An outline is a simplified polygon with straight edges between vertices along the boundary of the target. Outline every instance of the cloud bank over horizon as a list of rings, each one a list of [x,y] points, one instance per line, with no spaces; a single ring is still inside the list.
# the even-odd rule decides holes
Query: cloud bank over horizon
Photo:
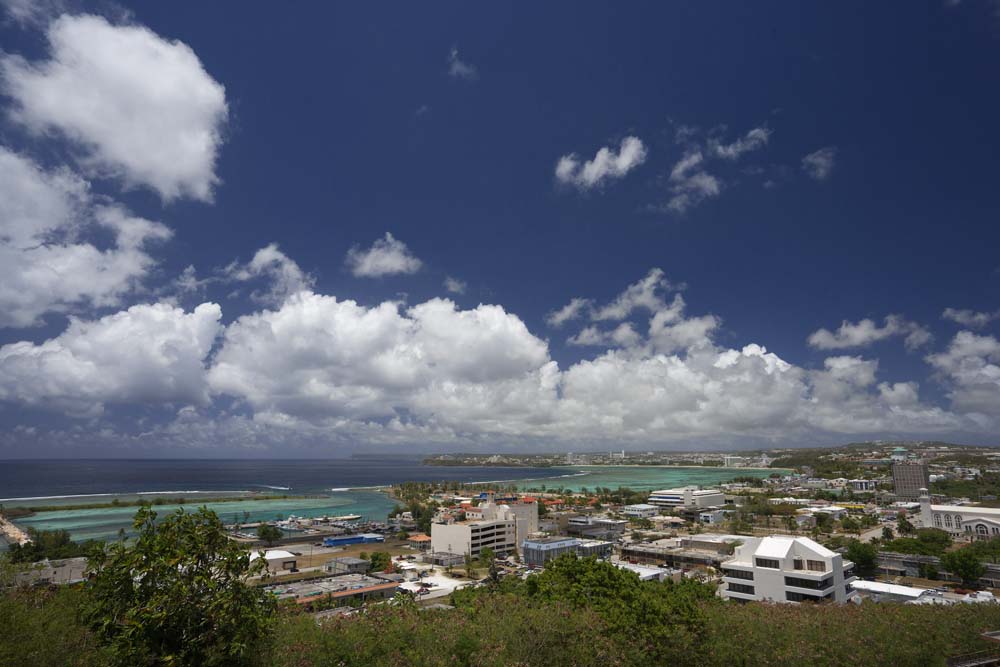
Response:
[[[858,178],[857,145],[764,102],[740,107],[723,95],[706,111],[687,110],[692,125],[674,121],[675,91],[657,108],[629,107],[628,95],[594,94],[586,75],[571,95],[531,68],[502,67],[520,54],[472,43],[469,53],[438,39],[428,60],[377,51],[340,78],[311,124],[306,119],[318,84],[300,80],[278,48],[255,74],[196,25],[185,31],[161,19],[155,31],[132,14],[63,13],[59,2],[37,9],[7,0],[0,34],[18,37],[0,52],[0,457],[33,453],[338,453],[376,449],[494,451],[802,446],[868,439],[962,439],[987,443],[1000,427],[1000,311],[992,294],[903,278],[880,264],[872,227],[888,194],[867,199],[871,178]],[[975,263],[969,249],[949,266],[996,274],[992,254]],[[513,92],[521,86],[553,95],[542,113]],[[819,289],[820,261],[849,262],[862,256]],[[911,240],[911,213],[886,238]],[[854,196],[875,213],[863,220],[844,203]],[[910,274],[926,274],[926,247]],[[734,126],[708,119],[724,110]]]

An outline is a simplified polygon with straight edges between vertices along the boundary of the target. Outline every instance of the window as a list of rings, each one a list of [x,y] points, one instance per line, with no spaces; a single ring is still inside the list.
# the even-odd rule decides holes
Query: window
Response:
[[[822,596],[815,596],[796,592],[786,591],[786,600],[794,602],[817,602],[822,599]]]
[[[729,569],[724,570],[724,576],[732,578],[736,578],[748,580],[753,580],[754,576],[753,572]]]
[[[984,535],[988,535],[988,530],[986,525],[984,524],[980,524],[976,526],[976,530],[977,534]]]
[[[826,565],[823,561],[811,560],[807,560],[807,567],[809,571],[822,572],[826,572]]]
[[[757,557],[755,560],[757,566],[766,568],[779,569],[780,567],[780,561],[776,559],[762,558]]]
[[[956,514],[954,517],[955,527],[958,528],[960,527],[962,523],[962,519],[961,515]]]
[[[793,569],[797,570],[801,570],[804,569],[803,566],[803,559],[799,558],[795,558],[793,561]]]
[[[755,595],[755,590],[754,586],[742,584],[730,583],[728,585],[728,590],[734,592]]]
[[[933,517],[934,526],[941,529],[942,525],[941,518],[940,514],[934,514]]]
[[[944,519],[944,523],[945,527],[950,528],[952,527],[952,519],[951,515],[947,514],[945,514]]]
[[[828,578],[822,581],[817,581],[806,579],[786,576],[784,579],[785,581],[785,585],[800,588],[804,588],[814,590],[824,590],[833,585],[833,578]]]

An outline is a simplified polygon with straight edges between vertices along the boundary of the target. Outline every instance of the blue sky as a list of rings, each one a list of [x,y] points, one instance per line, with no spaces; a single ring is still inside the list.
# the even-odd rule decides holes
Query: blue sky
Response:
[[[89,4],[6,0],[0,34],[0,248],[0,455],[327,455],[370,450],[670,449],[823,444],[870,438],[938,438],[993,444],[1000,410],[996,177],[1000,16],[993,2],[863,3],[670,3],[519,6],[310,5],[280,14],[271,6]]]

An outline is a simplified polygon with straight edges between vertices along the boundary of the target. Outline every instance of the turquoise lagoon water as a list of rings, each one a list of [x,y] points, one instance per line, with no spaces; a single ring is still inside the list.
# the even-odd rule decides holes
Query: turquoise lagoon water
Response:
[[[395,503],[374,488],[347,488],[349,484],[375,486],[410,481],[456,480],[472,483],[506,482],[521,489],[544,486],[550,490],[561,487],[567,490],[628,487],[640,491],[689,485],[712,486],[742,475],[765,477],[776,470],[658,466],[571,466],[552,468],[435,467],[397,460],[390,461],[256,462],[103,462],[7,462],[0,470],[0,502],[13,506],[75,504],[110,501],[114,497],[133,501],[141,488],[143,498],[186,496],[186,505],[165,504],[153,507],[161,517],[181,507],[190,510],[205,504],[226,522],[243,521],[245,511],[250,521],[303,516],[358,514],[369,520],[384,520]],[[114,539],[120,530],[131,533],[136,506],[47,511],[16,521],[24,528],[68,530],[74,540]],[[258,493],[308,495],[312,497],[266,500],[254,499],[248,488]],[[207,497],[248,496],[241,502],[213,502]],[[262,479],[270,480],[268,484],[250,483]]]

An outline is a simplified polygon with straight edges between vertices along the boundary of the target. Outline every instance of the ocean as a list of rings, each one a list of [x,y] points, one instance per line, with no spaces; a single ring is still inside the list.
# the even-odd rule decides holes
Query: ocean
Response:
[[[116,497],[126,500],[161,495],[187,497],[186,509],[199,505],[198,497],[234,496],[255,493],[321,496],[307,498],[263,500],[250,499],[238,502],[204,503],[228,522],[238,519],[253,521],[300,516],[359,514],[370,520],[384,520],[395,503],[375,488],[408,481],[512,482],[521,488],[540,487],[569,489],[628,486],[639,491],[693,484],[714,485],[742,474],[765,476],[771,472],[713,468],[643,467],[628,466],[535,468],[515,467],[423,466],[418,458],[394,457],[312,460],[10,460],[0,461],[0,503],[8,506],[73,505],[91,502],[108,502]],[[44,511],[16,521],[22,528],[67,529],[74,540],[114,538],[120,530],[129,531],[136,507]],[[179,505],[156,506],[157,512],[168,513]]]

